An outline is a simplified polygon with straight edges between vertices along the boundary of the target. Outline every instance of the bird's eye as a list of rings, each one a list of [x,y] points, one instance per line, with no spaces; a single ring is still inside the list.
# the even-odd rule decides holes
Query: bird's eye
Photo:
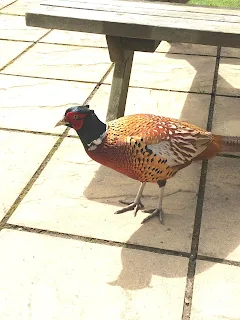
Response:
[[[73,115],[74,120],[75,119],[79,119],[78,115]]]

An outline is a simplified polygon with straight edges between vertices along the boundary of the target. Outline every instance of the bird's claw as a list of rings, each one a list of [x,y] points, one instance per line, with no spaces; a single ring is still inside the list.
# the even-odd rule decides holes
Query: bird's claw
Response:
[[[122,200],[120,200],[118,201],[122,204],[131,205],[135,203],[136,206],[136,203],[134,202],[130,202]],[[143,209],[144,207],[143,202],[142,204],[141,199],[138,204],[139,208],[139,209]]]
[[[150,213],[150,215],[144,219],[143,219],[141,223],[143,224],[144,223],[148,221],[154,217],[157,216],[159,217],[159,220],[161,224],[164,224],[163,220],[163,216],[164,214],[162,210],[163,209],[161,209],[155,208],[157,209],[145,210],[142,212],[149,213]]]
[[[116,211],[115,214],[119,214],[132,210],[134,210],[134,217],[136,217],[138,210],[144,208],[144,206],[140,200],[137,204],[136,202],[131,203],[124,201],[120,200],[119,202],[123,204],[127,204],[127,206],[123,208]]]

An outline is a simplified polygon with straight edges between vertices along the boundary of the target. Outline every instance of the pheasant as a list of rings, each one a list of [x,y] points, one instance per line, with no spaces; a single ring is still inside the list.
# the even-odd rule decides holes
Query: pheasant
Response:
[[[193,161],[209,159],[222,152],[240,152],[240,137],[223,136],[213,134],[192,124],[175,119],[149,114],[137,114],[121,117],[106,124],[100,121],[93,110],[87,105],[67,108],[64,117],[55,126],[64,125],[75,129],[84,147],[87,154],[94,160],[101,164],[141,182],[139,190],[133,203],[128,203],[124,202],[127,206],[115,212],[117,214],[132,210],[134,210],[135,217],[138,210],[143,208],[141,198],[146,182],[156,182],[160,188],[159,200],[156,209],[148,211],[151,214],[141,222],[143,223],[155,216],[159,216],[160,223],[163,223],[163,218],[162,203],[165,185],[167,180],[171,178],[180,170],[188,166]]]

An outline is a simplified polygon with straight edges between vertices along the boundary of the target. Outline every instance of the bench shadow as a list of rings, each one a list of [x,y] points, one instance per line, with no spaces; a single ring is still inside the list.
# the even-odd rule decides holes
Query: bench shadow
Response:
[[[198,49],[194,50],[195,45],[187,44],[172,44],[169,50],[165,55],[167,58],[174,59],[183,59],[189,63],[196,71],[196,74],[189,89],[190,93],[191,92],[207,94],[211,93],[212,88],[208,84],[205,87],[205,81],[198,81],[204,79],[204,71],[209,72],[209,70],[204,70],[204,66],[203,61],[198,61],[198,56],[202,59],[216,59],[214,50],[212,53],[210,51],[204,52],[204,49],[198,51]],[[218,71],[217,88],[217,95],[240,97],[240,88],[233,87],[229,82],[221,76],[222,70],[221,66],[231,65],[234,59],[234,66],[237,66],[236,69],[239,70],[240,60],[239,58],[233,58],[224,56],[220,58],[220,66]],[[214,73],[214,69],[213,68],[212,78],[207,79],[212,87],[212,82]],[[198,45],[198,47],[207,48],[212,48],[210,46]],[[234,77],[231,73],[231,71],[229,71],[230,76],[232,81]],[[156,50],[157,52],[164,53],[164,52]],[[217,47],[212,47],[213,48]],[[183,110],[184,110],[184,105]]]
[[[152,247],[165,248],[174,250],[174,246],[179,252],[181,247],[179,244],[183,243],[184,251],[188,253],[190,250],[196,204],[201,163],[197,163],[181,171],[172,179],[167,183],[166,193],[163,204],[166,212],[165,226],[161,226],[156,218],[141,226],[137,231],[132,234],[126,243],[145,245]],[[169,278],[177,278],[186,277],[188,259],[171,256],[170,260],[173,265],[176,259],[183,259],[186,268],[170,268],[166,261],[170,256],[162,255],[158,255],[159,259],[155,260],[153,264],[149,263],[150,256],[155,253],[147,252],[141,256],[140,260],[136,259],[132,249],[123,248],[121,251],[122,267],[122,271],[115,280],[111,282],[111,285],[116,285],[129,290],[137,290],[150,286],[153,274]],[[100,166],[93,179],[84,192],[85,197],[94,201],[122,206],[117,200],[133,200],[139,187],[139,183],[102,166]],[[224,257],[226,257],[239,246],[240,222],[240,214],[238,218],[234,217],[235,221],[234,224],[237,229],[231,237],[224,238]],[[198,78],[197,74],[202,72],[202,64],[199,64],[196,58],[186,55],[171,54],[171,47],[166,56],[176,59],[185,59],[196,71],[196,75],[189,90],[191,92],[196,90]],[[143,201],[146,208],[154,206],[158,198],[158,186],[155,184],[148,184]],[[181,116],[185,121],[189,116],[189,111],[193,109],[191,95],[188,94],[183,107]],[[226,92],[232,92],[234,89],[234,95],[240,95],[240,90],[231,86],[231,84],[219,76],[218,80]],[[98,181],[103,181],[103,183],[108,189],[108,199],[105,198],[106,190],[102,191],[98,189],[98,199],[93,198],[94,191],[98,186]],[[201,273],[211,267],[210,264],[204,263]],[[131,211],[123,214],[132,215]],[[209,219],[205,215],[203,219]],[[218,231],[224,233],[224,229]],[[237,118],[232,115],[233,119]]]

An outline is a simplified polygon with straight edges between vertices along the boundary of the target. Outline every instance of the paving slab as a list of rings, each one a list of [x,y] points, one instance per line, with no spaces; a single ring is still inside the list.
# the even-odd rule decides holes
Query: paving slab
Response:
[[[67,319],[76,320],[82,319],[87,320],[98,318],[119,319],[145,319],[149,317],[154,320],[159,318],[173,320],[181,318],[187,268],[187,259],[179,257],[169,256],[90,243],[10,230],[2,230],[0,234],[0,242],[1,254],[4,258],[1,263],[0,268],[1,274],[10,275],[3,278],[0,284],[0,298],[2,302],[0,306],[0,319],[18,320],[39,319],[63,320]],[[129,268],[123,275],[123,265],[122,254],[123,250],[128,253],[129,263]],[[175,276],[180,272],[184,275],[181,277]],[[134,274],[134,279],[130,277]],[[142,287],[138,287],[141,282]]]
[[[85,83],[33,78],[7,75],[0,74],[0,94],[1,108],[0,127],[46,132],[61,133],[66,128],[62,127],[54,128],[55,124],[64,114],[66,109],[73,105],[82,105],[94,88],[95,84],[89,83]]]
[[[151,53],[135,52],[133,66],[130,82],[131,86],[148,88],[169,90],[188,91],[203,93],[207,93],[211,92],[212,88],[213,74],[215,66],[215,57],[209,57],[162,53]],[[112,74],[111,72],[105,81],[105,83],[111,83],[112,79]]]
[[[37,44],[30,50],[11,65],[4,70],[8,73],[12,74],[43,77],[67,80],[75,80],[87,82],[99,82],[103,76],[107,71],[111,64],[107,49],[101,48],[80,47],[74,46],[60,45],[46,44],[40,43],[42,44]]]
[[[24,133],[9,132],[0,130],[0,157],[1,161],[0,172],[1,181],[0,188],[0,220],[5,215],[10,207],[28,182],[56,141],[56,137],[49,137]]]
[[[225,94],[240,97],[240,79],[239,75],[240,69],[240,59],[230,58],[221,58],[220,63],[219,69],[219,73],[217,85],[217,94]]]
[[[236,48],[222,47],[221,50],[221,56],[224,57],[240,58],[240,48]]]
[[[84,46],[97,47],[107,47],[107,44],[106,39],[104,35],[87,33],[70,31],[54,30],[52,30],[49,34],[44,37],[40,42],[49,43],[63,44],[74,45]]]
[[[0,7],[0,9],[4,8],[5,6],[9,5],[17,0],[1,0]]]
[[[20,15],[25,15],[26,12],[32,9],[37,7],[41,2],[42,4],[42,0],[19,0],[15,1],[10,1],[8,2],[13,2],[12,4],[2,10],[3,13],[15,14]]]
[[[164,41],[162,41],[156,50],[156,52],[162,52],[182,54],[202,55],[207,55],[216,56],[217,52],[217,47],[213,46],[201,45],[196,44],[180,43],[176,43]]]
[[[199,254],[221,258],[238,261],[240,261],[240,247],[239,243],[240,225],[239,195],[240,185],[239,181],[240,171],[239,163],[240,159],[222,158],[219,157],[209,162],[204,204],[201,231],[200,237]]]
[[[0,19],[1,39],[15,40],[34,41],[38,40],[43,35],[48,32],[48,30],[39,28],[29,27],[26,26],[25,17],[19,16],[15,16],[0,14]]]
[[[195,278],[191,320],[226,320],[224,319],[235,320],[240,319],[240,307],[239,309],[240,293],[239,288],[240,276],[239,267],[229,266],[231,265],[215,264],[210,262],[198,261],[196,270],[197,274]]]
[[[30,47],[32,43],[27,42],[13,41],[0,40],[1,53],[0,58],[0,68],[4,67],[6,65],[19,55],[21,53],[29,47]]]
[[[192,123],[193,123],[206,129],[208,113],[210,102],[210,95],[204,94],[192,94],[181,92],[154,90],[146,88],[136,88],[130,87],[128,93],[125,112],[125,115],[140,113],[147,113],[158,114],[163,116],[175,118]],[[102,121],[105,121],[108,104],[108,101],[110,93],[110,85],[101,85],[89,103],[91,108],[95,110],[96,113]]]
[[[240,129],[239,106],[239,99],[238,99],[231,97],[223,97],[217,96],[216,98],[214,111],[213,122],[213,132],[217,134],[237,136],[240,136]]]

